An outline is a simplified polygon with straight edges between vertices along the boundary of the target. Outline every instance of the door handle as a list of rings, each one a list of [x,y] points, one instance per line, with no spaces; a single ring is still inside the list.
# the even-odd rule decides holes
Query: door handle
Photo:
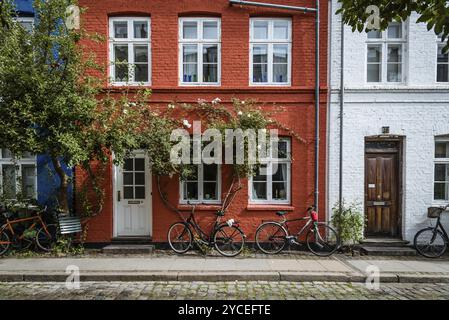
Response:
[[[117,191],[117,198],[120,203],[121,200],[121,192],[119,191]]]

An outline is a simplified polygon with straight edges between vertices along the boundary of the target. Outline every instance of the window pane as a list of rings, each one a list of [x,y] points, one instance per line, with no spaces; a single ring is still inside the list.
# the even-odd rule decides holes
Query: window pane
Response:
[[[115,77],[115,81],[127,81],[128,79],[128,46],[126,45],[114,45],[114,49]]]
[[[388,48],[388,56],[387,58],[389,63],[392,62],[402,62],[402,46],[400,45],[389,45]]]
[[[272,181],[275,182],[282,182],[287,181],[287,164],[285,163],[273,163],[272,166]]]
[[[449,82],[449,64],[438,64],[437,69],[437,82]]]
[[[36,179],[35,166],[33,165],[22,165],[22,192],[24,197],[28,199],[36,198],[35,197],[35,189],[36,191],[35,185]]]
[[[279,140],[277,144],[278,150],[277,158],[281,158],[284,159],[288,158],[288,142],[284,140]],[[274,158],[274,155],[273,156]]]
[[[26,30],[24,31],[31,32],[33,29],[33,22],[31,21],[26,21],[22,20],[22,21],[19,20],[20,25]]]
[[[123,181],[124,185],[133,185],[133,173],[129,173],[125,172],[123,175]]]
[[[141,158],[135,158],[135,171],[145,171],[145,159]]]
[[[435,164],[435,175],[434,180],[437,182],[449,182],[449,164]]]
[[[268,21],[254,21],[253,26],[253,38],[256,39],[268,39]]]
[[[261,167],[258,171],[256,175],[253,177],[253,181],[265,181],[267,180],[267,176],[264,174],[262,174],[261,175],[261,170],[262,168],[264,173],[266,172],[267,165],[261,165]]]
[[[367,34],[368,39],[378,39],[382,37],[381,32],[378,30],[371,30],[373,31],[369,31]]]
[[[134,56],[135,62],[143,62],[147,63],[149,59],[148,58],[148,47],[145,45],[135,45],[134,48]]]
[[[368,46],[368,52],[367,61],[370,62],[381,62],[381,57],[382,55],[380,46]]]
[[[441,46],[438,48],[438,52],[437,59],[438,63],[445,63],[449,62],[449,52],[444,53],[443,48],[445,47]]]
[[[184,21],[183,24],[183,38],[186,39],[196,39],[198,38],[197,33],[198,33],[197,26],[197,22],[195,21]]]
[[[203,62],[206,63],[217,63],[218,61],[218,46],[216,45],[204,45],[203,48]]]
[[[272,183],[272,196],[273,200],[287,200],[287,182],[275,182],[277,183]]]
[[[198,183],[196,182],[185,182],[183,183],[184,187],[184,191],[183,198],[186,200],[198,200]]]
[[[183,82],[196,82],[198,81],[197,76],[197,68],[198,70],[197,64],[184,64],[183,67]]]
[[[127,171],[132,171],[134,167],[134,164],[133,159],[125,159],[124,166],[124,170]]]
[[[434,200],[449,200],[449,183],[435,183],[434,186]]]
[[[436,142],[435,145],[435,158],[449,158],[449,142]]]
[[[268,81],[267,66],[267,64],[255,64],[253,67],[253,82],[258,83],[264,83]]]
[[[135,70],[134,81],[137,82],[148,82],[148,65],[146,64],[139,64],[135,65]]]
[[[217,183],[213,182],[205,182],[203,186],[203,200],[218,200],[217,195]]]
[[[143,172],[137,172],[134,174],[135,180],[135,185],[145,185],[145,173]]]
[[[145,187],[143,186],[137,186],[139,187],[135,187],[135,199],[145,199]]]
[[[1,149],[2,154],[2,158],[13,158],[13,156],[12,152],[8,149]]]
[[[203,24],[203,39],[218,39],[218,23],[215,21],[205,21]]]
[[[268,49],[267,45],[254,45],[253,48],[253,63],[266,63],[268,58]]]
[[[381,71],[380,64],[368,64],[367,73],[367,82],[380,82],[380,77]]]
[[[183,48],[183,62],[197,62],[198,58],[197,50],[198,50],[196,45],[184,45]]]
[[[115,21],[113,22],[114,32],[114,37],[117,38],[128,38],[127,22],[125,21]]]
[[[273,32],[273,38],[276,39],[288,39],[289,35],[289,27],[288,29],[289,24],[288,21],[274,21]]]
[[[288,45],[273,45],[273,62],[276,63],[288,63]]]
[[[134,38],[148,38],[148,22],[146,21],[134,21]]]
[[[273,82],[280,83],[284,83],[288,82],[288,78],[287,71],[288,67],[287,64],[274,64],[273,67]]]
[[[402,65],[400,64],[388,64],[387,69],[387,81],[390,82],[401,82],[402,80]]]
[[[398,23],[394,23],[389,26],[387,31],[388,37],[389,38],[393,38],[395,39],[402,38],[402,24]]]
[[[258,182],[253,182],[253,186],[252,195],[253,199],[258,200],[266,200],[267,198],[267,186],[265,182],[264,183]]]
[[[209,82],[214,83],[218,82],[218,69],[217,64],[207,64],[203,65],[203,82]]]
[[[123,198],[126,199],[132,199],[134,198],[134,194],[133,189],[135,189],[131,186],[132,187],[124,187],[124,193]]]
[[[3,196],[7,198],[8,199],[15,199],[16,197],[16,170],[14,165],[3,165],[2,170],[3,181],[2,188],[3,192]]]
[[[209,165],[204,165],[203,168],[203,177],[204,181],[217,181],[218,167],[216,164],[213,164]]]

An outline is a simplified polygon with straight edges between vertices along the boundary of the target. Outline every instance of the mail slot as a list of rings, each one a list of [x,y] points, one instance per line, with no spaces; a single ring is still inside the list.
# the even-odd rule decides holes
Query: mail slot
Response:
[[[373,206],[385,206],[386,204],[386,202],[384,201],[374,201],[373,204]]]
[[[127,202],[129,203],[127,204],[139,204],[142,202],[140,201],[131,200]]]

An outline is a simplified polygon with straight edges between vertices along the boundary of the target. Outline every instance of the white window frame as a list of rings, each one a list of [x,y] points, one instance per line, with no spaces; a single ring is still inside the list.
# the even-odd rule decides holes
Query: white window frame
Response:
[[[210,200],[204,199],[203,189],[204,185],[204,164],[198,164],[198,175],[197,179],[198,187],[198,200],[191,200],[183,198],[184,190],[184,183],[180,178],[179,184],[179,188],[180,192],[179,197],[179,203],[182,204],[221,204],[221,165],[217,164],[217,200]],[[192,179],[187,181],[193,181]]]
[[[151,84],[152,57],[151,50],[151,17],[127,16],[121,16],[117,17],[109,17],[109,51],[108,55],[109,63],[109,81],[112,86],[127,86],[131,85],[136,86],[150,86]],[[147,45],[148,49],[148,82],[136,82],[130,80],[126,82],[120,81],[114,81],[115,77],[114,54],[114,44],[128,44],[128,63],[130,67],[134,65],[134,45]],[[133,21],[144,21],[148,22],[148,38],[134,38]],[[128,38],[114,38],[114,32],[113,23],[118,21],[123,22],[127,22],[128,34]]]
[[[292,20],[289,18],[250,18],[250,22],[249,26],[250,32],[249,57],[249,82],[250,86],[291,86],[292,60]],[[273,73],[273,46],[277,44],[283,44],[288,46],[287,82],[274,82],[272,77]],[[253,82],[253,45],[267,45],[267,82]],[[275,21],[288,21],[288,39],[273,39],[273,27]],[[259,21],[268,21],[268,39],[254,39],[253,30],[254,23]]]
[[[432,199],[434,204],[440,205],[444,205],[448,204],[449,200],[449,196],[448,194],[448,199],[443,200],[439,199],[435,199],[435,182],[436,184],[435,177],[435,170],[436,164],[444,164],[449,165],[449,158],[437,158],[435,157],[435,153],[436,143],[441,142],[448,142],[449,144],[449,136],[444,136],[440,137],[436,137],[434,141],[434,156],[433,173],[432,177],[433,185],[433,197]]]
[[[368,38],[368,34],[366,35],[365,58],[365,83],[368,85],[400,85],[405,83],[407,78],[406,73],[406,57],[408,37],[407,32],[407,26],[406,22],[401,23],[402,31],[401,29],[402,38],[388,38],[388,28],[381,32],[381,38]],[[387,82],[388,59],[388,45],[401,45],[401,55],[402,59],[401,64],[401,81],[396,82],[388,81]],[[381,46],[381,61],[380,63],[381,73],[380,82],[368,82],[368,47],[376,45]],[[398,24],[398,22],[394,22],[389,25]]]
[[[449,66],[449,61],[446,63],[439,63],[438,60],[438,56],[441,49],[446,45],[446,41],[444,42],[441,41],[442,37],[440,34],[438,37],[437,35],[437,46],[436,63],[435,76],[435,80],[437,84],[441,84],[445,85],[449,84],[449,74],[448,77],[448,81],[438,81],[438,65],[443,64],[448,64],[448,66]],[[447,54],[449,55],[449,51]],[[448,72],[449,73],[449,70],[448,71]]]
[[[179,41],[178,48],[178,68],[179,86],[221,86],[221,18],[205,17],[185,17],[183,18],[179,18],[178,25],[178,37]],[[184,82],[183,75],[183,45],[197,45],[197,56],[198,54],[197,66],[198,82]],[[203,82],[203,45],[217,45],[217,82]],[[183,22],[197,22],[197,39],[183,39]],[[217,22],[217,39],[203,39],[203,26],[204,22]]]
[[[15,180],[16,200],[17,194],[21,193],[22,189],[21,176],[22,178],[22,166],[27,165],[34,166],[34,179],[35,177],[34,186],[33,199],[37,199],[37,161],[36,155],[32,155],[31,157],[27,158],[20,158],[16,159],[12,158],[3,158],[3,154],[2,150],[5,148],[0,148],[0,194],[3,194],[3,165],[11,165],[15,166],[16,174]],[[10,200],[15,200],[13,199],[7,199]]]
[[[291,146],[292,142],[290,138],[279,138],[280,141],[287,141],[287,158],[283,159],[284,158],[272,159],[271,155],[270,158],[267,162],[262,162],[267,165],[267,177],[266,181],[267,187],[267,199],[255,199],[253,193],[253,186],[252,188],[253,181],[253,177],[248,178],[248,184],[249,204],[264,204],[268,205],[275,204],[273,205],[281,204],[286,205],[291,204],[291,163],[292,165],[291,156],[291,152],[292,148]],[[272,192],[272,163],[277,163],[282,164],[287,163],[287,185],[286,190],[287,192],[285,200],[279,200],[273,199]]]

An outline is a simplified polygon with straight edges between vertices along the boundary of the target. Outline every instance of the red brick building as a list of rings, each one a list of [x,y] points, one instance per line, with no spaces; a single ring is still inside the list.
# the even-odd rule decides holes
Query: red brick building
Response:
[[[231,6],[228,0],[101,0],[80,0],[80,5],[88,9],[82,16],[83,27],[90,31],[109,37],[108,43],[91,47],[99,59],[111,62],[125,60],[135,65],[134,74],[112,63],[108,70],[112,87],[122,91],[124,80],[142,82],[152,90],[151,103],[167,106],[172,101],[196,103],[198,99],[212,100],[217,97],[228,104],[234,96],[240,99],[254,98],[267,108],[272,108],[274,104],[284,107],[284,111],[276,116],[278,120],[296,132],[304,141],[286,136],[285,144],[291,152],[291,161],[284,163],[280,174],[263,179],[252,179],[243,182],[243,187],[229,208],[226,216],[239,220],[242,228],[248,236],[248,241],[253,241],[254,231],[261,221],[275,217],[274,212],[283,209],[302,215],[308,205],[314,202],[315,171],[315,14],[246,6]],[[150,237],[155,242],[165,242],[169,226],[180,218],[164,206],[157,191],[157,182],[146,165],[148,159],[139,156],[126,162],[124,169],[112,165],[106,170],[104,187],[106,198],[102,212],[89,222],[88,242],[109,242],[114,238],[130,236]],[[198,180],[180,184],[178,177],[164,177],[162,182],[170,200],[180,208],[189,210],[186,199],[197,200],[197,216],[199,220],[207,220],[213,217],[230,183],[227,168],[200,168]],[[327,76],[327,46],[328,18],[327,1],[321,1],[320,56],[320,112],[319,197],[320,219],[325,220],[325,187]],[[316,1],[306,0],[269,0],[273,3],[314,8]],[[82,175],[78,171],[77,183],[82,183]]]

